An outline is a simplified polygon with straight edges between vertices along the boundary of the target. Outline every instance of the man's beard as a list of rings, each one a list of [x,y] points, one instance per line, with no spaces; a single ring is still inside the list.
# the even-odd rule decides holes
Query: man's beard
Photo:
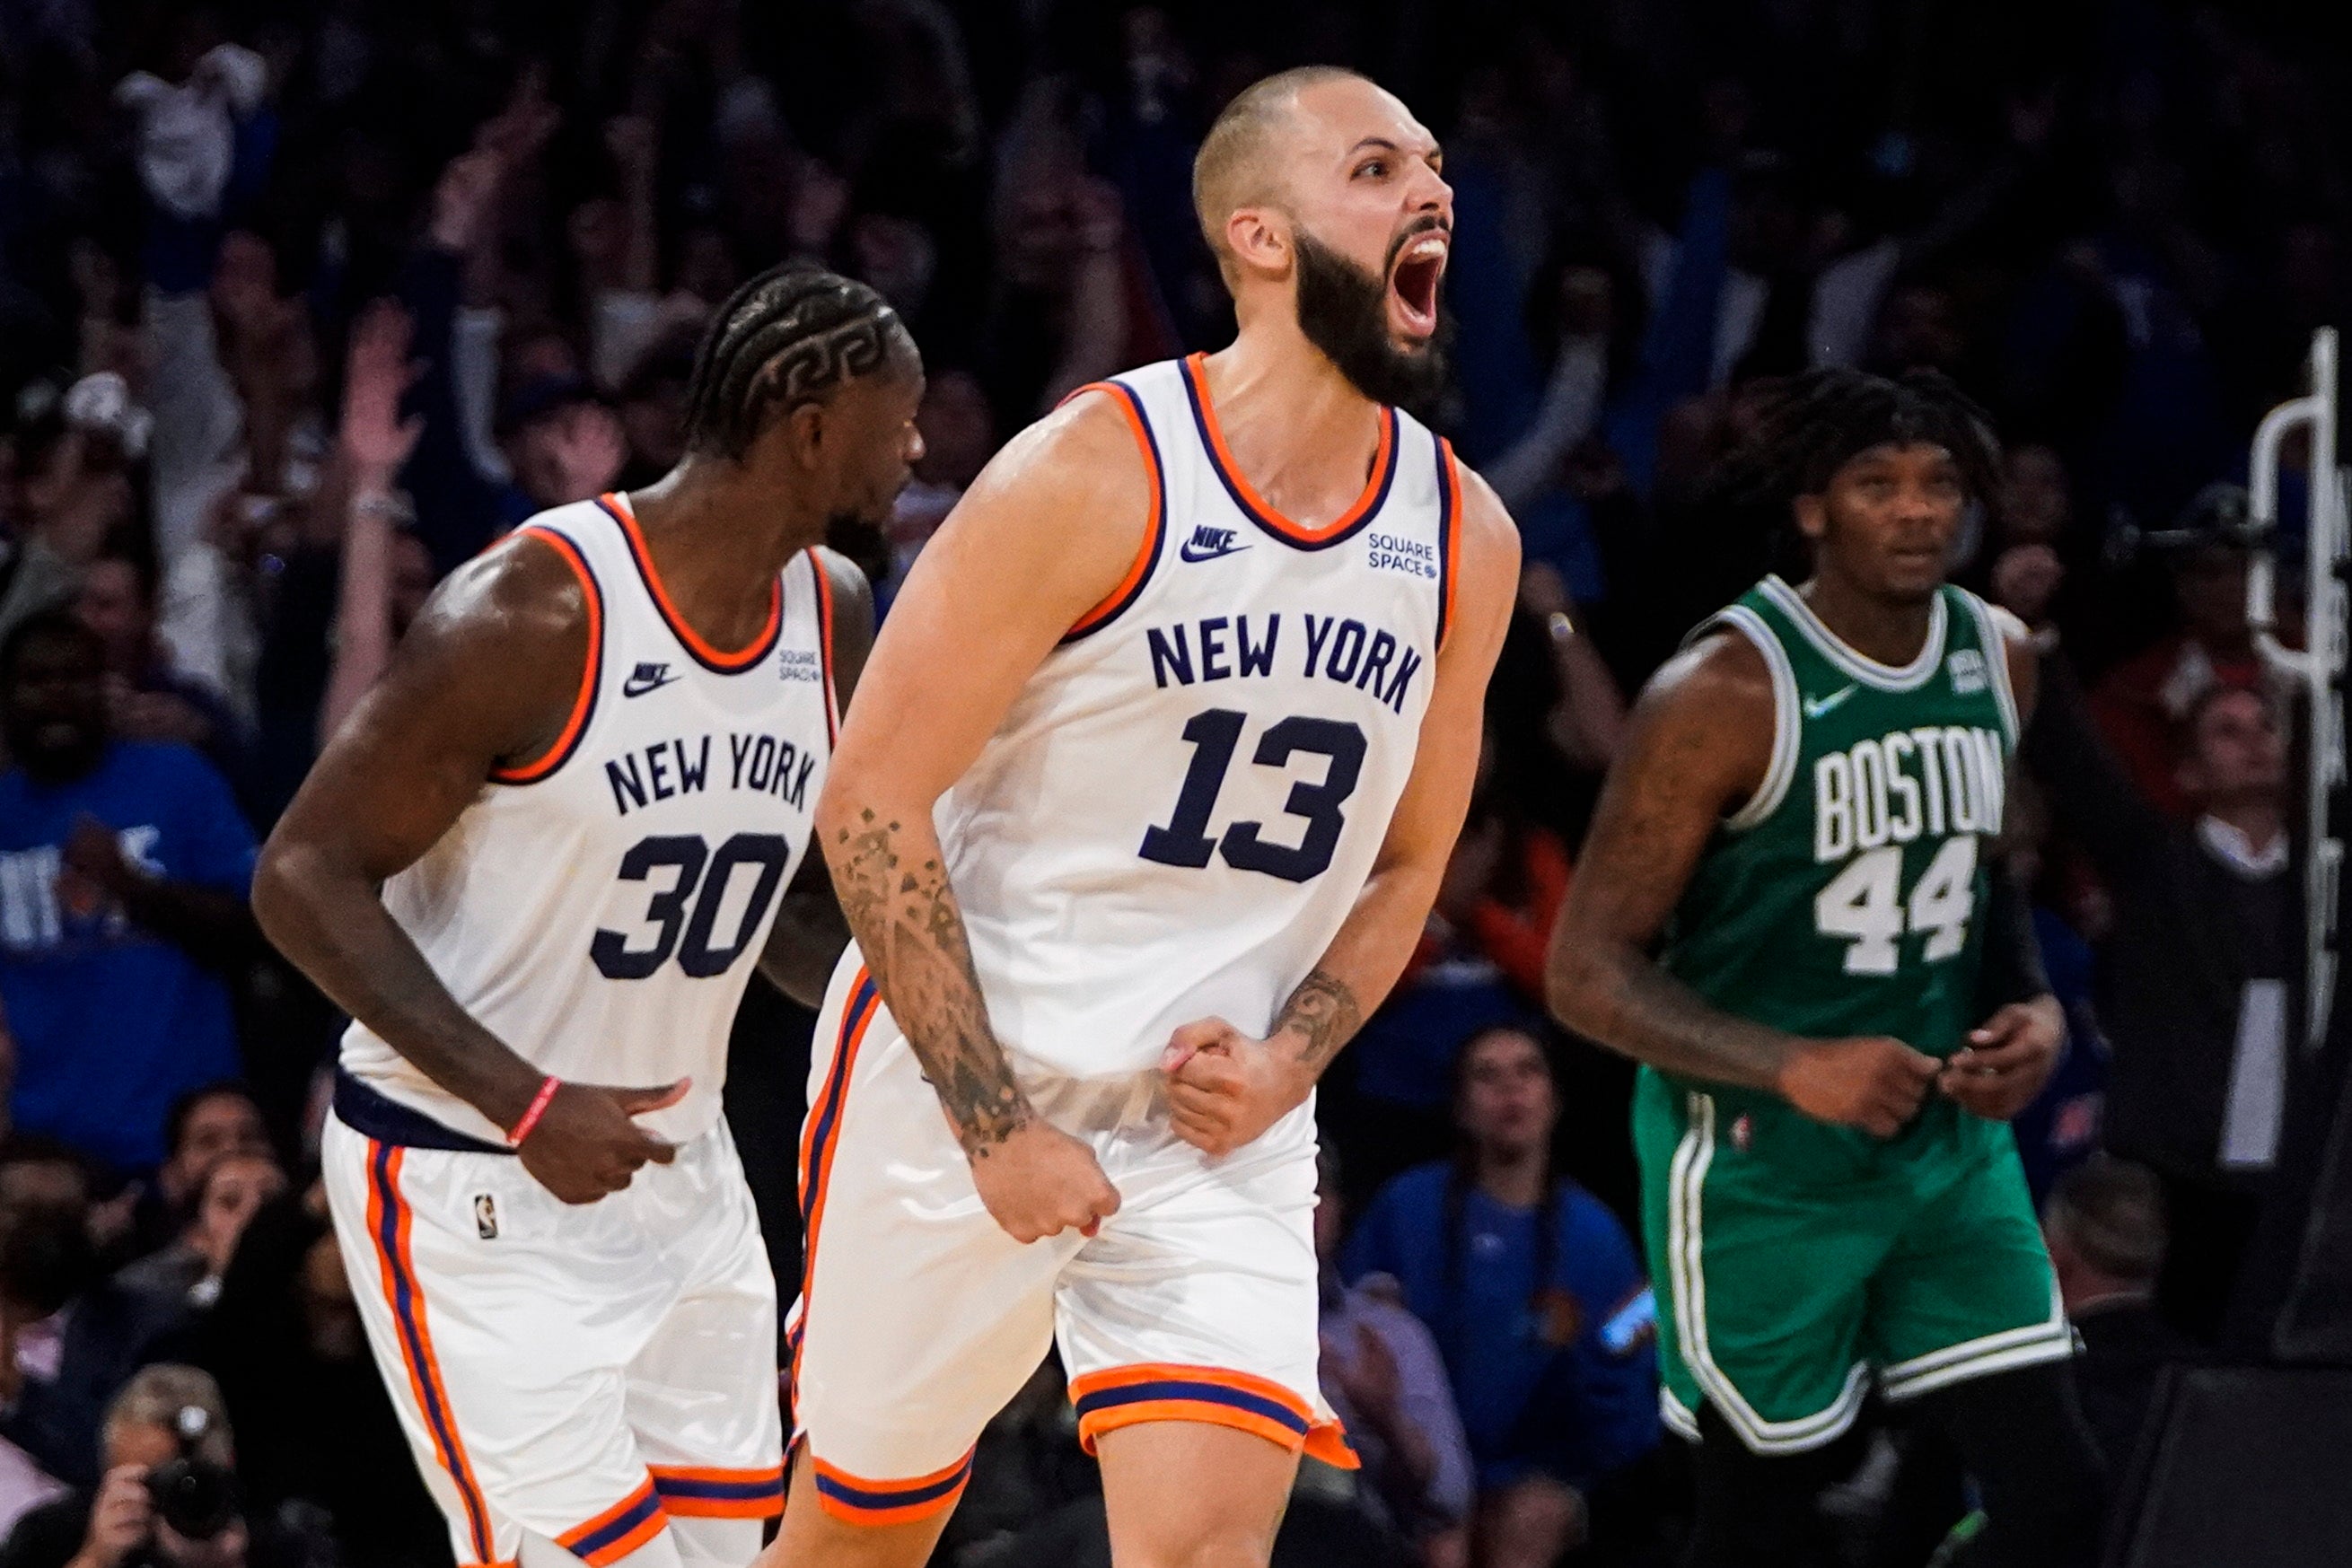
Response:
[[[1439,308],[1437,331],[1426,344],[1415,350],[1400,349],[1391,333],[1386,308],[1388,287],[1385,276],[1374,276],[1301,230],[1297,232],[1297,313],[1301,331],[1363,395],[1376,402],[1394,405],[1428,424],[1449,383],[1451,319]],[[1423,231],[1415,228],[1391,245],[1391,265],[1395,251]]]

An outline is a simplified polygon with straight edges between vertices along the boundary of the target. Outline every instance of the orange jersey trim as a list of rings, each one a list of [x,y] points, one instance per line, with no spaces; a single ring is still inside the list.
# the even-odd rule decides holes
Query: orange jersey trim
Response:
[[[1357,1469],[1360,1462],[1347,1444],[1339,1421],[1318,1418],[1307,1404],[1286,1387],[1262,1377],[1228,1369],[1166,1364],[1138,1364],[1082,1375],[1071,1381],[1069,1394],[1078,1416],[1082,1446],[1091,1454],[1098,1435],[1125,1427],[1157,1421],[1186,1421],[1223,1426],[1252,1433],[1292,1452],[1303,1452],[1342,1469]]]
[[[731,652],[719,650],[698,634],[677,612],[655,568],[648,547],[625,495],[610,493],[599,497],[599,504],[622,528],[635,564],[659,613],[688,653],[716,674],[737,674],[754,666],[773,648],[782,626],[782,583],[771,583],[771,602],[764,628],[745,649]]]
[[[477,1563],[495,1562],[494,1538],[487,1505],[470,1466],[434,1351],[425,1303],[414,1266],[411,1241],[412,1211],[398,1189],[405,1152],[403,1147],[369,1140],[368,1231],[376,1247],[383,1288],[393,1312],[402,1361],[436,1458],[458,1492]]]
[[[878,990],[866,967],[861,966],[855,978],[837,1033],[835,1051],[824,1080],[805,1117],[800,1155],[800,1179],[804,1239],[803,1270],[800,1312],[789,1337],[793,1391],[797,1406],[801,1354],[813,1305],[814,1277],[834,1155],[837,1148],[847,1089],[859,1049],[881,1004]]]
[[[806,553],[813,572],[819,624],[820,656],[824,686],[829,743],[837,743],[841,712],[835,683],[834,641],[835,618],[832,584],[823,559],[813,546]]]
[[[1146,529],[1137,554],[1124,578],[1107,596],[1077,619],[1061,640],[1067,643],[1101,628],[1138,600],[1152,574],[1161,552],[1166,525],[1165,476],[1156,440],[1136,392],[1122,383],[1105,380],[1078,387],[1063,400],[1065,403],[1088,392],[1108,392],[1130,428],[1150,480],[1151,499]]]
[[[596,706],[601,679],[604,637],[604,606],[600,586],[582,552],[571,539],[544,527],[526,526],[508,538],[533,538],[551,547],[570,568],[581,584],[588,617],[588,648],[580,685],[563,729],[547,751],[534,760],[493,769],[488,777],[495,782],[510,785],[533,784],[550,776],[568,759],[584,734]]]
[[[667,1519],[650,1475],[635,1490],[607,1509],[557,1538],[557,1544],[593,1568],[604,1568],[645,1545],[667,1526]]]
[[[1213,466],[1237,507],[1265,531],[1301,548],[1324,549],[1343,541],[1373,517],[1392,486],[1398,458],[1398,416],[1392,408],[1380,409],[1378,445],[1366,486],[1354,503],[1334,521],[1314,528],[1292,520],[1265,501],[1253,486],[1228,447],[1208,392],[1204,369],[1205,354],[1195,353],[1182,361],[1183,379],[1196,423]]]
[[[975,1449],[970,1450],[960,1459],[928,1475],[901,1480],[877,1481],[852,1476],[811,1453],[815,1493],[824,1511],[843,1522],[870,1527],[903,1523],[929,1518],[954,1507],[968,1484]]]
[[[1454,623],[1460,555],[1460,534],[1463,513],[1462,484],[1458,459],[1450,443],[1440,437],[1438,444],[1441,455],[1438,476],[1443,511],[1439,540],[1440,613],[1436,647],[1442,652]]]
[[[671,1517],[770,1518],[780,1514],[783,1506],[784,1473],[782,1466],[747,1469],[658,1466],[648,1467],[663,1511]]]

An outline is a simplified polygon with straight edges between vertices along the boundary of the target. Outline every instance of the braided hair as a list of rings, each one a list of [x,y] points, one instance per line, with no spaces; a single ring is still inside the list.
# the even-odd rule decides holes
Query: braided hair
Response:
[[[684,432],[688,451],[740,461],[772,415],[823,400],[840,385],[883,367],[896,340],[912,343],[894,308],[873,288],[809,264],[790,262],[755,276],[737,289],[716,312],[698,350],[687,394]]]

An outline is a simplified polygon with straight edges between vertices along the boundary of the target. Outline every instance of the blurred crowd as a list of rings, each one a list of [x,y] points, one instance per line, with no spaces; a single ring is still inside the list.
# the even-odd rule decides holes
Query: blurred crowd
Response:
[[[535,510],[648,481],[677,459],[686,375],[708,312],[750,270],[803,256],[872,283],[910,322],[929,365],[924,458],[887,530],[842,540],[882,600],[1002,439],[1086,381],[1225,340],[1232,318],[1189,203],[1195,140],[1240,85],[1303,59],[1353,64],[1397,91],[1443,137],[1456,204],[1448,431],[1517,517],[1528,559],[1472,814],[1413,965],[1326,1089],[1327,1383],[1367,1468],[1306,1475],[1276,1561],[1505,1567],[1665,1561],[1677,1511],[1675,1458],[1661,1447],[1624,1113],[1631,1068],[1541,1021],[1541,956],[1629,696],[1697,618],[1789,558],[1780,528],[1709,489],[1771,380],[1819,364],[1945,371],[1987,408],[2008,444],[2005,487],[1975,513],[1958,575],[2036,630],[2047,664],[2022,832],[2071,1055],[2018,1133],[2086,1352],[2084,1381],[2103,1440],[2127,1452],[2156,1369],[2213,1344],[2290,1094],[2300,902],[2287,870],[2284,711],[2251,646],[2243,612],[2245,448],[2261,412],[2294,392],[2311,330],[2347,320],[2346,120],[2326,107],[2347,61],[2290,9],[2154,3],[1946,7],[1864,0],[1115,4],[1047,0],[0,0],[0,982],[10,1073],[0,1205],[0,1568],[442,1563],[447,1551],[371,1365],[307,1167],[336,1016],[260,942],[244,905],[255,845],[441,575]],[[1101,1514],[1051,1366],[992,1430],[941,1562],[1100,1561]],[[730,1098],[782,1279],[796,1270],[789,1160],[806,1019],[755,994]],[[1895,1564],[1958,1512],[1958,1478],[1897,1427],[1856,1440],[1851,1562]],[[224,1506],[194,1510],[214,1469],[235,1477]]]

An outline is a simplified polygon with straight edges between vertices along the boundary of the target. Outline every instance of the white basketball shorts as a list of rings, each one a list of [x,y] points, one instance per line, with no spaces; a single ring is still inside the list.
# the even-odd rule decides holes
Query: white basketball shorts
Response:
[[[1148,1421],[1182,1420],[1231,1426],[1345,1466],[1356,1462],[1318,1385],[1318,1272],[1311,1232],[1316,1185],[1311,1102],[1236,1154],[1214,1161],[1173,1137],[1159,1073],[1087,1081],[1021,1073],[1023,1087],[1051,1124],[1089,1143],[1123,1203],[1092,1239],[1070,1232],[1024,1246],[988,1215],[944,1112],[864,968],[838,970],[819,1019],[800,1159],[808,1265],[786,1336],[794,1360],[796,1433],[826,1512],[851,1522],[888,1525],[952,1508],[965,1485],[977,1437],[1057,1341],[1086,1447],[1108,1429]]]
[[[723,1124],[679,1148],[673,1164],[643,1166],[627,1189],[586,1206],[564,1205],[506,1155],[402,1145],[368,1137],[330,1116],[320,1155],[337,1238],[373,1352],[428,1487],[449,1520],[458,1564],[511,1564],[526,1531],[553,1542],[594,1568],[616,1562],[661,1534],[671,1517],[763,1519],[782,1511],[782,1469],[774,1283],[738,1156]]]

